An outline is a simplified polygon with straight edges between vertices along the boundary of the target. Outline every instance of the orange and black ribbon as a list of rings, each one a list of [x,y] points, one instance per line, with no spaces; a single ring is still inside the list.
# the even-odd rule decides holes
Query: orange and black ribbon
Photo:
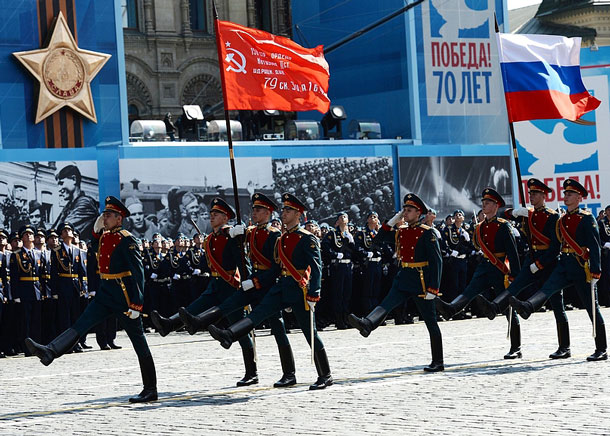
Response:
[[[83,147],[83,131],[82,120],[80,116],[68,108],[64,107],[44,120],[45,130],[45,143],[47,148],[79,148]],[[40,47],[46,46],[50,37],[54,22],[59,13],[63,13],[76,42],[78,43],[78,38],[76,26],[76,13],[74,0],[37,0],[37,6]]]

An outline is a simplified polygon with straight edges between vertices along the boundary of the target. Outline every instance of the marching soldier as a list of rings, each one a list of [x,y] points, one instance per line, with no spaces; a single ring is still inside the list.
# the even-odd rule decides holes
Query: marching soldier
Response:
[[[394,308],[404,303],[407,298],[415,297],[416,304],[429,332],[432,352],[432,362],[423,370],[427,372],[436,372],[444,370],[444,364],[441,332],[436,319],[436,313],[433,301],[439,293],[440,277],[442,266],[442,259],[437,235],[430,227],[419,223],[420,216],[427,213],[427,208],[421,199],[413,193],[408,193],[403,200],[403,209],[383,225],[377,238],[386,239],[396,239],[396,253],[400,263],[400,269],[393,282],[392,287],[380,305],[376,307],[364,318],[360,318],[351,313],[348,319],[351,325],[359,330],[360,334],[366,337],[381,324],[389,312]],[[406,225],[400,226],[395,232],[391,229],[404,218]]]
[[[482,295],[477,296],[477,300],[485,315],[490,319],[494,319],[497,314],[502,313],[508,308],[509,296],[518,296],[520,292],[535,284],[539,287],[549,278],[557,262],[560,247],[556,232],[556,226],[559,216],[557,212],[545,206],[545,195],[553,190],[538,179],[532,178],[527,181],[529,191],[530,201],[533,208],[518,208],[512,211],[512,216],[522,218],[530,249],[524,265],[515,279],[507,289],[490,302]],[[562,291],[559,291],[550,298],[557,325],[559,348],[548,357],[554,359],[563,359],[571,356],[568,320],[564,309]]]
[[[101,283],[95,298],[73,326],[66,330],[46,346],[41,345],[29,338],[25,340],[27,348],[40,359],[43,364],[48,366],[55,359],[66,353],[78,342],[79,338],[104,319],[111,315],[116,315],[130,339],[138,357],[144,388],[138,396],[130,398],[130,402],[148,402],[157,400],[156,372],[153,359],[146,341],[140,316],[143,298],[142,291],[144,282],[142,262],[137,240],[127,231],[122,229],[123,219],[129,216],[129,211],[117,198],[110,196],[105,199],[105,208],[94,224],[94,236],[92,250],[99,253],[99,267]]]
[[[273,268],[273,255],[275,244],[282,234],[279,230],[271,226],[269,222],[272,212],[276,210],[276,204],[262,193],[255,193],[252,197],[252,219],[255,225],[247,228],[242,225],[236,225],[229,231],[232,238],[245,234],[248,255],[252,268],[252,273],[247,280],[243,280],[241,284],[243,291],[239,290],[219,305],[211,308],[196,317],[184,309],[179,310],[181,318],[190,334],[194,334],[198,331],[204,330],[211,324],[233,312],[240,310],[249,305],[255,307],[267,293],[276,280],[280,272],[278,268]],[[268,318],[270,326],[278,347],[283,374],[282,378],[273,387],[287,387],[296,384],[295,367],[292,350],[286,332],[281,312],[279,310]]]
[[[308,342],[314,351],[314,359],[319,379],[308,389],[313,390],[323,389],[333,384],[327,356],[324,346],[316,330],[313,310],[320,297],[321,259],[319,242],[317,238],[300,226],[300,219],[307,207],[292,194],[286,193],[282,196],[283,201],[282,220],[286,230],[277,241],[274,252],[275,261],[273,268],[281,269],[279,281],[271,288],[257,307],[246,317],[224,330],[220,329],[213,325],[208,326],[210,333],[223,347],[228,349],[234,341],[238,340],[259,324],[274,314],[287,307],[291,308],[300,327]]]
[[[352,262],[355,250],[354,239],[348,228],[348,215],[341,211],[337,216],[336,227],[327,233],[322,242],[322,249],[325,254],[325,258],[330,259],[330,287],[333,298],[333,306],[335,318],[335,322],[337,329],[347,329],[346,318],[350,311],[350,307],[352,291],[352,282],[353,266]]]
[[[505,220],[496,216],[499,208],[504,207],[505,203],[500,194],[491,188],[485,188],[482,193],[482,208],[485,215],[485,220],[479,223],[475,230],[474,244],[477,249],[481,249],[485,257],[485,261],[478,265],[472,279],[464,291],[449,304],[440,299],[436,299],[437,309],[444,318],[448,320],[465,308],[475,297],[491,288],[498,294],[506,289],[520,269],[520,264],[514,237],[511,225]],[[520,328],[518,319],[515,313],[512,313],[511,328],[510,333],[511,347],[504,359],[514,359],[522,357]],[[505,262],[507,258],[510,266],[508,267]]]
[[[237,239],[231,237],[230,232],[232,228],[227,224],[229,220],[235,218],[235,212],[225,201],[217,197],[212,200],[210,211],[210,221],[213,231],[207,237],[205,243],[205,251],[212,278],[205,292],[185,309],[189,314],[199,314],[215,306],[219,305],[236,292],[240,292],[241,277],[249,277],[249,265],[242,262],[242,253]],[[249,336],[243,336],[240,341],[246,372],[245,376],[236,384],[239,386],[247,386],[258,382],[257,369],[252,342]],[[151,320],[160,336],[164,336],[184,325],[178,312],[167,319],[154,310],[151,314]],[[233,312],[226,316],[230,323],[238,321],[243,318],[244,314],[243,310]]]
[[[367,217],[367,226],[357,233],[355,244],[357,251],[360,255],[362,265],[363,279],[361,294],[362,296],[361,306],[365,313],[369,312],[378,304],[382,271],[381,252],[379,247],[374,244],[374,240],[378,233],[379,225],[379,218],[377,212],[371,210]]]
[[[596,219],[587,211],[579,208],[580,202],[589,195],[587,191],[578,181],[572,179],[568,179],[563,182],[564,194],[564,202],[567,207],[567,213],[558,220],[556,227],[556,233],[561,245],[561,253],[557,265],[541,289],[526,301],[521,301],[512,296],[509,302],[521,316],[526,319],[543,305],[548,298],[570,285],[574,286],[591,319],[595,316],[596,328],[595,342],[596,348],[594,353],[586,358],[590,361],[607,360],[607,347],[604,321],[595,297],[595,313],[592,313],[592,291],[600,277],[600,239]]]
[[[12,285],[11,290],[14,302],[19,304],[21,323],[19,340],[21,344],[27,337],[32,337],[39,341],[41,340],[41,303],[42,297],[40,281],[41,259],[41,252],[34,247],[34,228],[30,225],[26,225],[20,228],[19,233],[23,246],[13,252],[10,259],[9,268]],[[29,351],[25,350],[26,357],[31,355]]]

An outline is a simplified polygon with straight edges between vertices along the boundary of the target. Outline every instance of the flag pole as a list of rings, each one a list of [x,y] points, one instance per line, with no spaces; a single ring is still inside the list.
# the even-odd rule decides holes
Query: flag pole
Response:
[[[229,114],[226,89],[222,55],[222,51],[220,45],[220,35],[218,21],[219,20],[215,2],[213,1],[214,24],[216,36],[216,42],[220,72],[223,95],[223,103],[226,126],[230,163],[235,206],[237,218],[237,224],[241,223],[241,216],[238,193],[235,163]]]
[[[221,80],[223,99],[224,114],[226,125],[230,164],[235,208],[237,219],[237,225],[242,222],[239,200],[236,173],[235,162],[229,114],[227,96],[221,47],[220,44],[220,35],[218,21],[219,19],[215,3],[216,2],[212,1],[216,42]],[[243,270],[245,271],[246,264],[243,244],[243,240],[241,236],[237,236],[238,244],[240,249],[241,265]],[[252,329],[252,334],[254,361],[257,361],[255,329]],[[247,308],[247,313],[251,313],[251,307],[249,304]],[[245,278],[241,277],[242,281]]]
[[[521,207],[526,207],[524,191],[521,174],[515,136],[513,121],[509,121],[509,127],[514,160],[518,182],[520,201]],[[512,327],[512,322],[513,310],[512,306],[509,306],[508,321],[507,339],[510,339],[510,334]],[[499,33],[499,28],[495,12],[494,13],[495,34]]]

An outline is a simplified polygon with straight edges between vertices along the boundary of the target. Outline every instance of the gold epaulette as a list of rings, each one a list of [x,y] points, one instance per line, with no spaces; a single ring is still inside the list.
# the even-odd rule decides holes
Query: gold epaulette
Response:
[[[124,237],[128,237],[133,235],[128,231],[124,229],[123,228],[120,232],[120,234]]]
[[[312,233],[307,230],[303,227],[302,227],[298,229],[298,232],[306,235],[313,235]]]
[[[273,226],[268,226],[268,228],[266,228],[270,231],[268,232],[281,232],[281,230]]]
[[[429,230],[431,227],[424,224],[419,224],[421,225],[419,226],[425,230]]]
[[[579,207],[579,214],[586,215],[592,215],[592,213],[590,211],[585,209],[580,209]]]
[[[506,219],[500,218],[498,216],[497,221],[502,224],[503,223],[507,223],[508,221]]]
[[[546,212],[550,214],[556,214],[554,215],[558,214],[557,211],[548,207],[546,207]]]

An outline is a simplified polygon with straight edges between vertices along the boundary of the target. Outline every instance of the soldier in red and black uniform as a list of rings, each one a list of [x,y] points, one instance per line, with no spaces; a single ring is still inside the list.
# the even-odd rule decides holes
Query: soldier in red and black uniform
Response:
[[[563,183],[564,193],[564,202],[567,207],[567,213],[558,220],[556,227],[556,233],[561,245],[561,253],[557,265],[549,278],[538,292],[524,302],[512,297],[509,302],[521,316],[526,319],[543,305],[548,298],[570,285],[574,286],[589,315],[590,319],[596,318],[595,352],[586,359],[590,361],[607,360],[607,347],[605,327],[595,292],[595,313],[592,313],[592,290],[601,276],[600,259],[600,238],[596,219],[587,211],[579,208],[581,200],[589,195],[587,191],[577,180],[568,179]]]
[[[327,356],[324,346],[316,330],[313,311],[320,298],[321,270],[321,259],[319,241],[315,236],[300,226],[300,219],[307,207],[292,194],[286,193],[281,196],[283,200],[282,221],[286,229],[275,245],[273,268],[278,271],[273,274],[279,274],[279,280],[267,293],[259,305],[245,318],[233,324],[226,330],[220,329],[213,325],[208,326],[210,333],[227,350],[233,342],[246,336],[248,332],[274,314],[285,308],[290,307],[303,333],[313,349],[318,378],[314,384],[310,386],[310,390],[324,389],[333,383]]]
[[[225,201],[218,197],[213,199],[210,208],[210,221],[213,231],[207,236],[204,246],[212,278],[205,292],[182,311],[191,314],[199,314],[224,302],[236,292],[244,292],[240,290],[241,278],[249,276],[249,265],[247,261],[243,264],[243,257],[238,240],[231,237],[232,227],[227,224],[229,220],[235,218],[235,212]],[[257,369],[252,342],[249,336],[245,336],[240,339],[246,372],[245,376],[238,382],[238,387],[258,383]],[[162,337],[184,325],[178,312],[167,319],[154,310],[151,314],[151,320],[158,332]],[[236,322],[244,317],[243,305],[242,308],[227,315],[228,322]]]
[[[26,346],[31,353],[37,355],[44,365],[49,365],[53,360],[69,351],[78,341],[80,337],[101,321],[112,315],[116,316],[128,335],[138,356],[144,388],[138,396],[130,398],[129,402],[148,402],[157,400],[156,372],[153,359],[146,341],[140,316],[142,309],[144,276],[141,255],[138,247],[139,241],[128,232],[122,228],[123,219],[129,215],[129,211],[117,198],[110,196],[106,198],[104,212],[95,222],[92,249],[98,253],[99,268],[101,281],[95,297],[73,326],[62,333],[47,346],[41,345],[30,339],[26,339]]]
[[[415,194],[409,193],[403,198],[403,209],[382,226],[377,238],[396,241],[396,253],[400,263],[400,269],[393,282],[392,287],[380,305],[373,309],[371,313],[362,319],[350,313],[348,320],[350,324],[359,330],[362,336],[366,337],[381,324],[389,312],[396,307],[403,304],[409,297],[416,297],[415,302],[429,332],[432,352],[432,363],[423,369],[428,372],[444,371],[444,364],[441,332],[437,322],[435,308],[433,300],[438,296],[442,266],[442,260],[438,237],[432,228],[419,223],[420,216],[426,214],[428,210],[423,201]],[[395,231],[391,228],[403,219],[406,223]]]
[[[529,253],[525,260],[525,264],[515,279],[505,291],[500,293],[491,303],[482,294],[476,298],[486,316],[490,319],[494,319],[497,314],[502,313],[507,309],[510,296],[517,296],[523,291],[533,285],[539,288],[550,276],[557,262],[560,246],[556,233],[556,226],[559,216],[557,212],[545,206],[545,196],[553,190],[537,179],[532,178],[527,181],[532,208],[521,207],[512,211],[511,215],[522,220],[522,226],[528,239]],[[550,300],[556,318],[559,346],[558,350],[550,355],[550,358],[557,359],[570,357],[570,343],[568,322],[563,303],[562,290],[552,296]]]
[[[236,225],[230,231],[231,237],[236,237],[245,233],[247,253],[252,267],[252,274],[241,283],[243,291],[239,290],[220,304],[209,309],[197,316],[191,315],[188,311],[181,309],[180,316],[190,334],[194,334],[198,331],[204,330],[211,324],[236,311],[241,311],[246,306],[256,307],[269,290],[275,283],[280,271],[273,267],[274,261],[274,248],[281,235],[280,231],[269,223],[272,212],[277,208],[274,202],[262,193],[255,193],[252,197],[252,219],[255,225],[247,228],[242,225]],[[283,372],[282,378],[273,387],[286,387],[296,384],[295,367],[292,350],[286,333],[281,311],[272,314],[268,319],[271,329],[277,343]]]
[[[440,298],[436,300],[438,310],[443,317],[448,320],[465,308],[475,297],[491,288],[498,294],[503,292],[520,270],[520,263],[512,227],[508,221],[496,216],[499,208],[504,207],[505,203],[500,194],[491,188],[485,188],[482,193],[482,209],[486,218],[476,226],[473,242],[476,249],[480,249],[486,259],[478,265],[470,282],[464,291],[450,303],[446,303]],[[511,328],[510,332],[511,348],[504,358],[513,359],[521,357],[521,339],[519,321],[516,314],[512,312]]]

